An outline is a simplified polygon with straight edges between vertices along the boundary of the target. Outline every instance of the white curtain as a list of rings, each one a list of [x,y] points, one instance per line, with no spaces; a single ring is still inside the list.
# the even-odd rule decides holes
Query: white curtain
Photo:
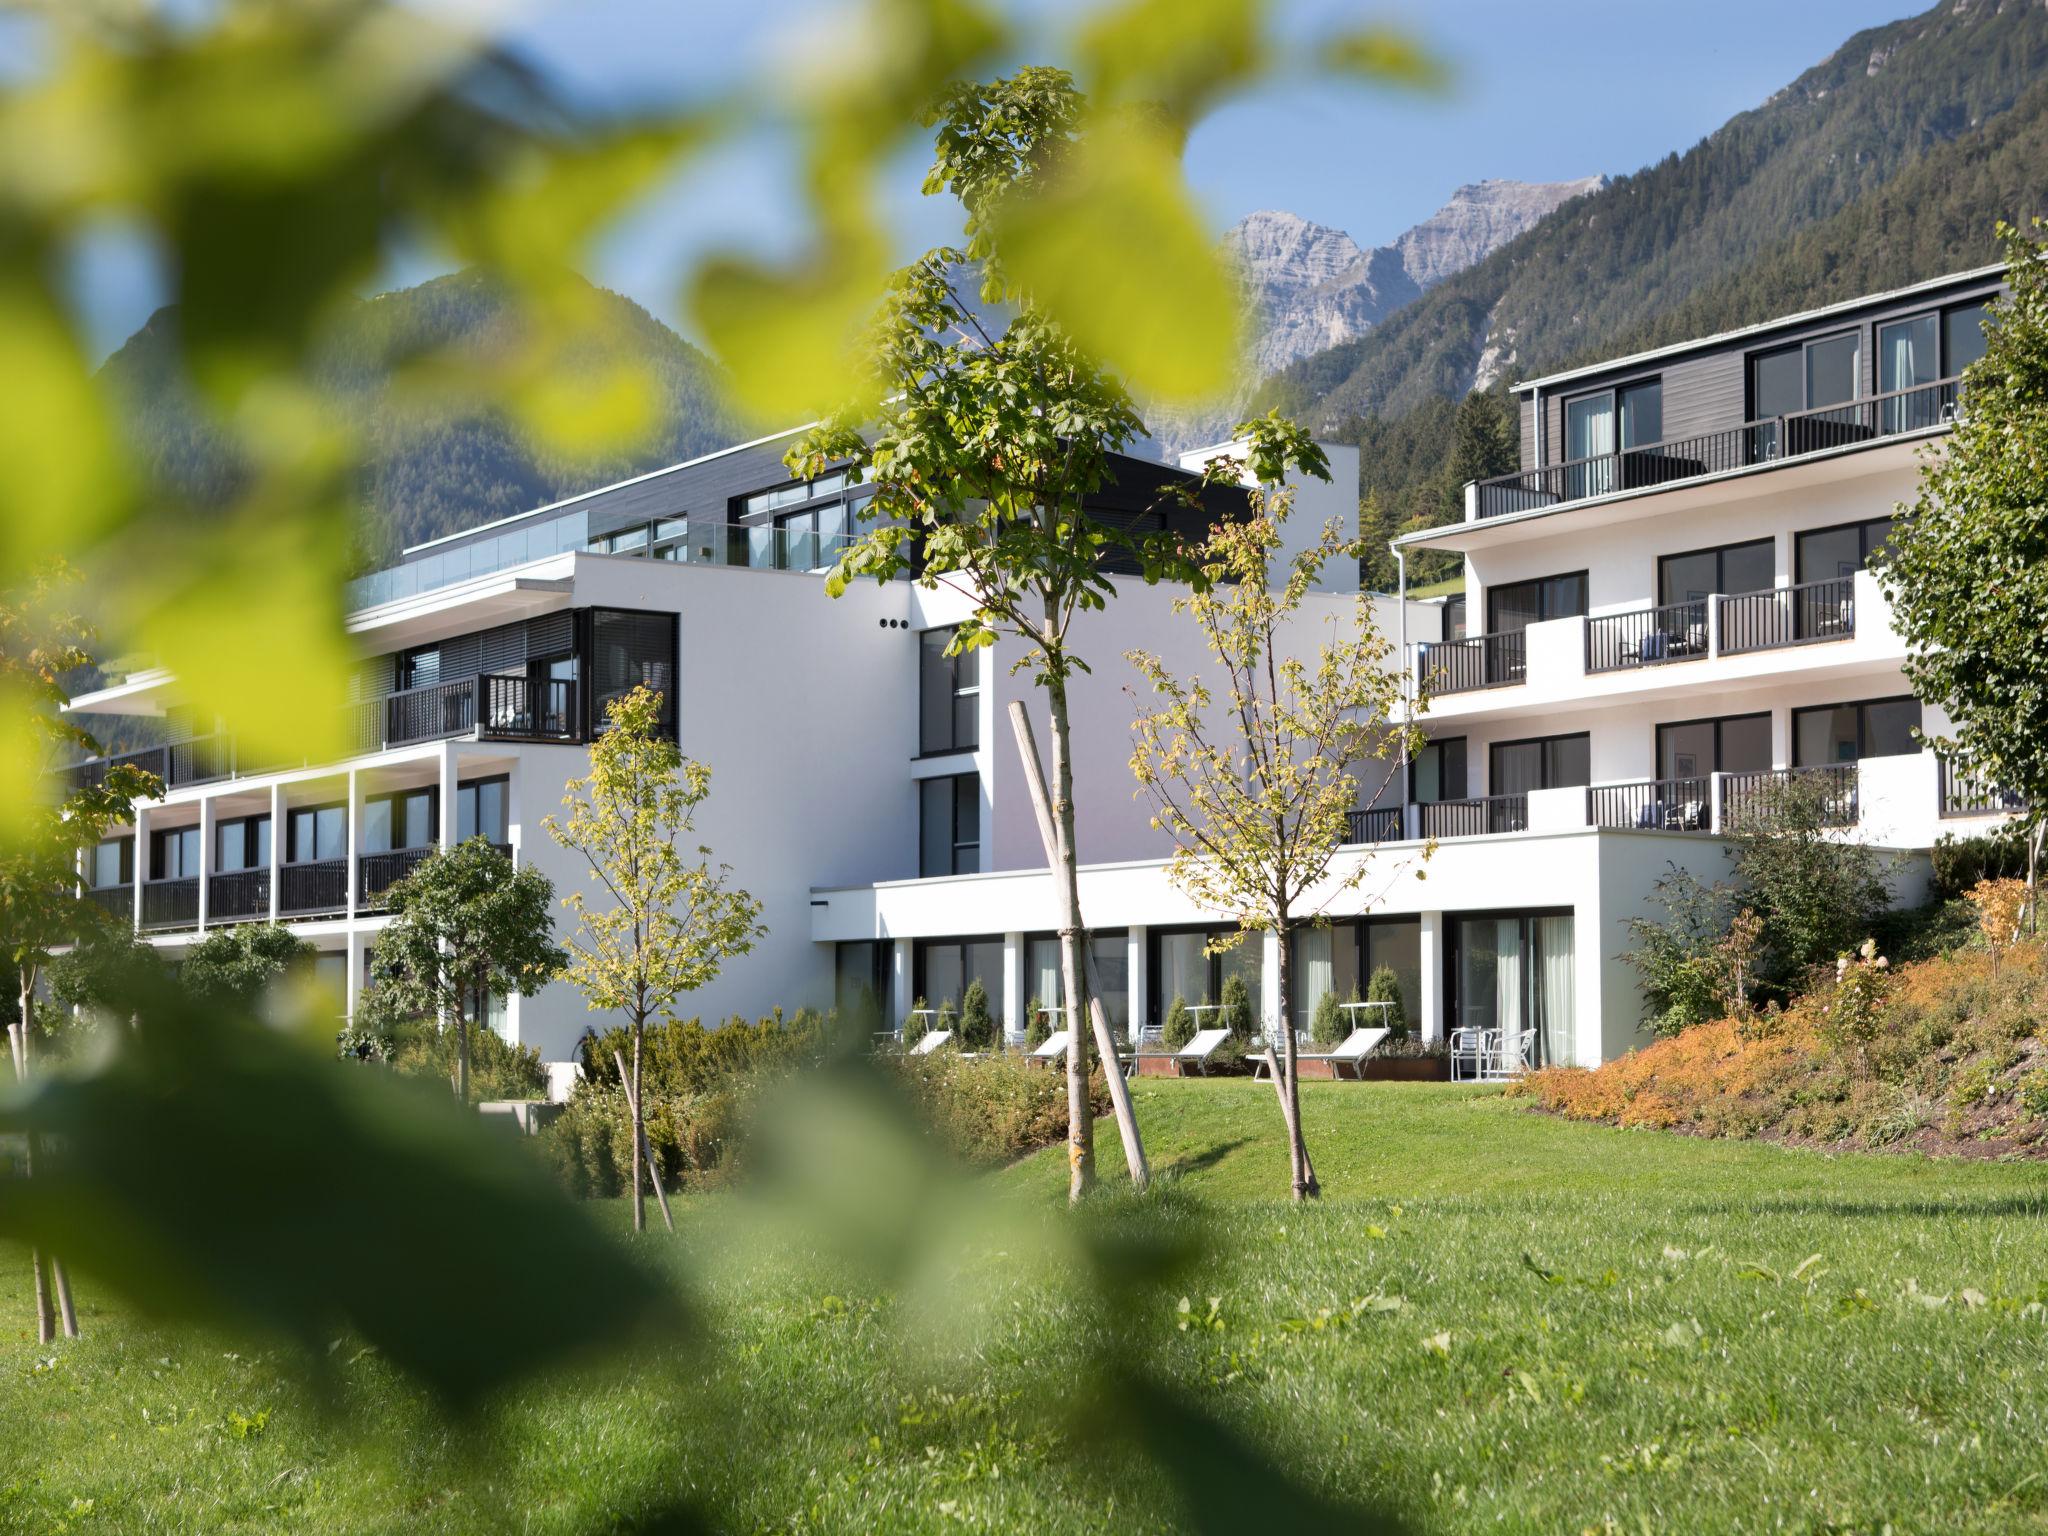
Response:
[[[1497,922],[1497,956],[1495,970],[1495,1025],[1500,1030],[1501,1070],[1514,1070],[1520,1061],[1520,1032],[1526,1027],[1523,1010],[1523,961],[1520,919],[1502,919]]]
[[[1575,1005],[1574,925],[1570,915],[1538,919],[1536,923],[1540,968],[1537,977],[1541,1035],[1539,1060],[1545,1064],[1569,1063],[1574,1059]]]
[[[1296,962],[1294,979],[1294,1020],[1297,1030],[1304,1031],[1310,1027],[1318,1003],[1334,986],[1332,947],[1333,930],[1329,928],[1311,928],[1296,933]]]

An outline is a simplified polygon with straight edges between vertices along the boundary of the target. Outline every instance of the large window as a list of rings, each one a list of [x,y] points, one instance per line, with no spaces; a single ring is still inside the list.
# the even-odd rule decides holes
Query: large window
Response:
[[[1752,429],[1752,457],[1765,460],[1789,452],[1804,452],[1845,440],[1845,434],[1856,430],[1852,412],[1800,422],[1790,431],[1788,440],[1781,442],[1775,418],[1853,402],[1860,393],[1860,332],[1850,331],[1754,355],[1750,359],[1750,413],[1757,426]]]
[[[945,652],[956,631],[952,627],[923,631],[919,637],[920,752],[926,755],[975,749],[978,745],[980,650],[971,648],[949,658]]]
[[[224,872],[267,869],[270,857],[271,823],[267,814],[221,821],[216,824],[216,846],[215,869]]]
[[[1574,1061],[1575,1007],[1574,921],[1570,914],[1515,913],[1453,918],[1446,964],[1451,1028],[1478,1031],[1496,1069],[1518,1070],[1521,1065],[1543,1066]]]
[[[1792,719],[1795,766],[1805,767],[1857,761],[1863,758],[1916,753],[1922,749],[1912,732],[1922,723],[1919,700],[1906,696],[1794,710]]]
[[[200,873],[201,835],[197,826],[151,832],[150,879],[155,880],[171,880],[197,877]]]
[[[1106,1016],[1114,1030],[1125,1031],[1129,1025],[1129,987],[1128,936],[1124,931],[1090,933],[1088,944],[1101,990],[1100,995]],[[1064,1027],[1059,1018],[1065,996],[1059,941],[1054,935],[1037,935],[1027,942],[1024,983],[1027,1005],[1035,1003],[1055,1011],[1054,1028]],[[1020,1029],[1029,1021],[1017,1021]]]
[[[608,703],[642,685],[660,695],[660,724],[664,734],[673,739],[677,722],[675,684],[678,638],[677,615],[596,609],[591,611],[591,698],[589,704],[591,729],[606,730]]]
[[[1584,571],[1508,584],[1490,589],[1487,594],[1488,632],[1498,634],[1520,631],[1533,623],[1568,617],[1583,616],[1587,611],[1587,577]]]
[[[1493,744],[1490,751],[1489,795],[1520,795],[1535,790],[1585,786],[1590,783],[1590,734],[1578,733]]]
[[[1244,979],[1256,1020],[1262,1013],[1263,942],[1256,933],[1220,955],[1206,952],[1210,942],[1231,929],[1202,928],[1153,931],[1149,936],[1153,1024],[1162,1023],[1175,996],[1193,1007],[1219,1003],[1224,982],[1233,974]],[[1212,1027],[1212,1018],[1202,1018],[1203,1027]]]
[[[367,798],[362,803],[361,849],[365,854],[432,847],[438,836],[435,794],[431,789],[417,789]]]
[[[975,873],[980,871],[980,783],[977,774],[962,774],[923,779],[918,784],[920,808],[920,876],[927,877]]]
[[[1653,379],[1569,399],[1565,407],[1565,458],[1574,463],[1567,473],[1567,496],[1575,498],[1603,494],[1623,487],[1625,480],[1616,473],[1615,449],[1627,451],[1657,443],[1662,437],[1661,380]]]
[[[889,991],[890,945],[883,941],[842,941],[835,948],[835,1004],[842,1018],[864,1020],[870,1027],[879,1028]]]
[[[1325,995],[1333,994],[1341,1001],[1364,998],[1373,973],[1383,967],[1392,971],[1400,991],[1403,1010],[1412,1031],[1418,1025],[1420,1002],[1420,920],[1418,916],[1334,922],[1324,926],[1297,929],[1294,934],[1293,1013],[1296,1029],[1306,1031],[1312,1023],[1315,1010]]]
[[[1866,568],[1871,558],[1889,539],[1892,523],[1890,516],[1851,524],[1799,533],[1795,545],[1795,580],[1800,583],[1847,579]]]
[[[1930,311],[1879,326],[1877,334],[1878,393],[1898,396],[1882,403],[1882,426],[1888,432],[1915,430],[1940,424],[1954,393],[1932,388],[1939,380],[1954,378],[1985,352],[1985,304],[1979,301],[1938,312]]]
[[[301,863],[343,858],[347,852],[347,828],[345,807],[337,805],[293,809],[288,813],[286,858],[288,862]]]
[[[456,841],[460,843],[479,836],[491,843],[500,845],[509,844],[508,794],[510,785],[506,775],[459,783],[456,793]]]
[[[122,837],[100,841],[89,853],[87,859],[87,880],[92,889],[106,889],[128,885],[133,879],[133,838]]]
[[[436,684],[442,680],[441,651],[438,645],[417,647],[400,654],[397,671],[397,686],[400,691]]]
[[[1656,733],[1658,777],[1663,780],[1686,780],[1702,778],[1715,772],[1744,772],[1766,770],[1773,766],[1769,713],[1753,714],[1660,724]]]
[[[1741,594],[1770,591],[1775,585],[1775,544],[1767,539],[1661,557],[1659,564],[1659,604],[1665,606],[1702,602],[1711,594]]]
[[[1429,740],[1416,752],[1410,766],[1411,798],[1418,803],[1432,803],[1465,799],[1468,795],[1467,742],[1463,736]]]
[[[842,492],[846,479],[844,472],[834,472],[809,481],[792,482],[743,497],[736,509],[742,518],[757,517]]]
[[[980,979],[989,997],[992,1015],[999,1012],[1003,1004],[1002,970],[1004,947],[1000,937],[921,940],[914,945],[914,991],[933,1011],[948,1005],[958,1014],[967,983]]]

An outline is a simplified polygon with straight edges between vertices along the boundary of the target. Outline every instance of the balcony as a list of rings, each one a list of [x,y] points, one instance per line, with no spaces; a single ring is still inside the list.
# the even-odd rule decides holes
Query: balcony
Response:
[[[134,766],[154,775],[168,788],[208,783],[232,777],[237,772],[234,740],[225,733],[217,733],[184,741],[91,760],[73,766],[69,771],[74,787],[96,787],[104,783],[108,769],[117,766]]]
[[[207,891],[207,925],[251,921],[267,921],[270,915],[270,871],[265,868],[216,873],[209,877]]]
[[[1799,768],[1765,770],[1716,776],[1720,782],[1719,811],[1716,824],[1724,830],[1768,815],[1781,793],[1796,783],[1818,787],[1823,826],[1850,827],[1859,822],[1859,764],[1850,762]]]
[[[1856,631],[1854,577],[1824,580],[1763,592],[1716,598],[1718,624],[1717,653],[1727,655],[1853,638]]]
[[[345,857],[282,864],[279,870],[279,916],[288,919],[304,919],[346,915],[348,903],[348,861]]]
[[[144,931],[162,932],[197,928],[199,912],[199,878],[194,876],[146,881],[143,885],[140,925]]]
[[[122,923],[132,923],[134,916],[134,894],[132,885],[123,884],[114,886],[89,888],[84,894],[86,899],[106,912],[110,918]]]
[[[1747,422],[1711,433],[1608,452],[1479,481],[1468,488],[1467,521],[1476,521],[1554,508],[1600,497],[1668,487],[1708,477],[1881,442],[1898,436],[1947,427],[1957,408],[1959,378],[1951,378],[1832,406]]]
[[[1515,685],[1527,679],[1526,631],[1512,631],[1438,642],[1426,642],[1416,648],[1419,686],[1427,695],[1442,695]]]
[[[1590,674],[1704,658],[1711,653],[1707,602],[1696,600],[1586,619],[1586,671]]]
[[[436,850],[433,846],[420,846],[411,848],[362,854],[359,859],[358,909],[364,912],[384,909],[386,895],[390,888],[414,870]]]
[[[1405,811],[1400,805],[1350,811],[1347,815],[1346,845],[1369,845],[1401,839],[1405,834]]]
[[[581,739],[577,684],[572,680],[481,674],[407,689],[358,705],[355,726],[356,748],[364,752],[476,734],[482,739],[574,742]]]
[[[1944,759],[1940,768],[1940,816],[1945,819],[2024,814],[2030,807],[2026,799],[2015,791],[2003,789]]]
[[[1714,819],[1714,783],[1709,777],[1690,777],[1593,786],[1587,790],[1589,824],[1606,829],[1709,831]]]

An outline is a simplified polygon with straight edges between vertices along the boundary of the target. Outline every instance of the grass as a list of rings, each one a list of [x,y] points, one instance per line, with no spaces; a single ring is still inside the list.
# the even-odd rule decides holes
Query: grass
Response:
[[[1272,1090],[1262,1083],[1139,1081],[1133,1091],[1167,1190],[1144,1211],[1112,1199],[1108,1223],[1201,1233],[1208,1245],[1189,1272],[1106,1317],[1052,1287],[1000,1246],[970,1256],[949,1280],[983,1304],[963,1348],[926,1357],[898,1350],[899,1326],[934,1314],[838,1271],[801,1240],[766,1251],[723,1244],[731,1197],[689,1202],[683,1239],[648,1245],[701,1299],[713,1347],[650,1346],[633,1361],[523,1391],[475,1425],[449,1425],[376,1359],[340,1342],[323,1397],[278,1352],[144,1323],[82,1284],[87,1339],[42,1349],[10,1328],[0,1355],[0,1530],[173,1532],[568,1531],[623,1529],[656,1489],[683,1489],[735,1530],[1156,1530],[1174,1513],[1156,1480],[1081,1457],[1047,1387],[1080,1352],[1126,1342],[1326,1494],[1385,1498],[1422,1529],[1448,1531],[2036,1531],[2048,1529],[2048,1227],[2034,1167],[1805,1151],[1567,1124],[1481,1091],[1414,1085],[1305,1085],[1307,1128],[1329,1199],[1290,1209]],[[1062,1223],[1058,1150],[991,1178],[1010,1206]],[[25,1263],[0,1252],[0,1315],[16,1327],[29,1316]],[[1100,1164],[1120,1183],[1121,1155],[1106,1122]]]

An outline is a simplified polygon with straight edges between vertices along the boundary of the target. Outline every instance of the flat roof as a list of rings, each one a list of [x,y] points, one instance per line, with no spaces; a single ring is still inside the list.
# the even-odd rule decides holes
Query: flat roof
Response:
[[[1698,350],[1709,350],[1772,330],[1823,320],[1831,316],[1946,287],[2003,275],[2008,267],[2000,262],[1978,268],[1957,272],[1894,289],[1861,296],[1718,333],[1593,363],[1514,384],[1511,392],[1522,394],[1591,375],[1634,366]]]

